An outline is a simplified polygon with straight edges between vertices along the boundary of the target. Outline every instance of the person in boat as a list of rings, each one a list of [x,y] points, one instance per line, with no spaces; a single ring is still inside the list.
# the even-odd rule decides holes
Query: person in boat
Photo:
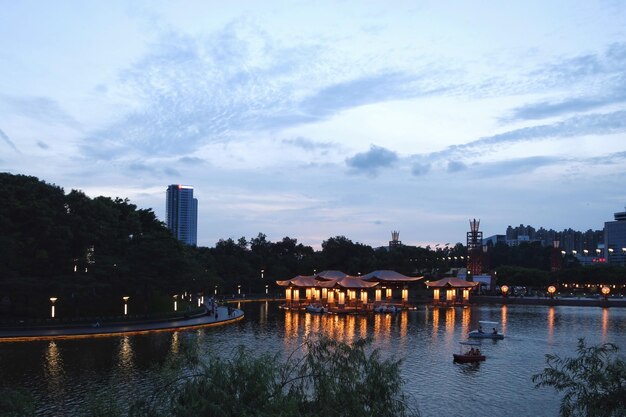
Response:
[[[476,354],[474,349],[473,347],[469,350],[468,354],[472,356],[474,356]]]
[[[498,333],[497,329],[494,327],[492,333],[493,335],[497,335]]]
[[[478,348],[476,348],[475,353],[476,356],[480,356],[481,354],[480,349]]]
[[[484,334],[482,327],[483,326],[479,326],[478,332],[482,334],[483,332]]]

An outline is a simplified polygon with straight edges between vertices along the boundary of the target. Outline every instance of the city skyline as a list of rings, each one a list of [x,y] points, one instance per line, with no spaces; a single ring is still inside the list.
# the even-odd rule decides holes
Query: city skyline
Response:
[[[626,3],[596,0],[574,6],[564,1],[489,4],[424,2],[410,3],[317,2],[313,5],[287,2],[110,2],[99,4],[16,2],[0,1],[0,171],[28,175],[88,194],[127,198],[166,221],[163,184],[193,184],[198,200],[198,246],[214,246],[219,238],[253,237],[262,231],[274,242],[287,235],[317,249],[329,237],[340,235],[375,247],[387,245],[391,231],[399,229],[404,245],[422,245],[464,241],[469,219],[478,218],[485,236],[502,233],[508,225],[524,223],[559,230],[598,230],[626,205],[626,29]]]

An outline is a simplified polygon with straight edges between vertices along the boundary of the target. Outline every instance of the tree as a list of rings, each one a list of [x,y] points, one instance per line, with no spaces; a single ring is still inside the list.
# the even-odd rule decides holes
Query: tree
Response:
[[[615,417],[626,415],[626,363],[620,358],[615,356],[618,350],[617,346],[611,343],[587,347],[583,338],[578,341],[577,352],[578,356],[573,358],[563,358],[554,354],[545,355],[547,366],[542,373],[533,375],[532,379],[536,388],[548,386],[565,393],[560,406],[560,413],[562,417],[579,416]]]

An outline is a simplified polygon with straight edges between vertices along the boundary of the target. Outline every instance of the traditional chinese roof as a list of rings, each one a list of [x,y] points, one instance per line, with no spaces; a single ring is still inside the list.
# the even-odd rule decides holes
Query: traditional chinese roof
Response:
[[[467,281],[454,277],[449,277],[436,281],[425,282],[428,287],[438,288],[442,288],[446,287],[451,288],[471,288],[480,284],[477,282],[471,282]]]
[[[423,279],[423,276],[417,277],[412,277],[406,276],[395,271],[389,270],[377,270],[362,276],[361,278],[366,281],[377,282],[383,282],[387,283],[394,282],[414,282]]]
[[[310,287],[321,287],[332,288],[337,280],[335,279],[330,279],[320,278],[316,275],[308,276],[299,275],[291,279],[282,281],[276,281],[277,285],[282,286]]]
[[[369,282],[362,279],[362,277],[347,276],[343,278],[336,281],[335,286],[345,288],[353,289],[366,288],[370,288],[375,286],[379,284],[379,282]]]

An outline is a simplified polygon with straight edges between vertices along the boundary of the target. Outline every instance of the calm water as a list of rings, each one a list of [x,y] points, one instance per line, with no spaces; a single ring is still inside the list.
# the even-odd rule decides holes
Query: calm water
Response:
[[[131,399],[151,391],[152,367],[171,355],[177,355],[183,342],[195,343],[207,354],[229,354],[239,343],[263,352],[292,352],[307,334],[323,334],[345,341],[372,335],[374,345],[388,355],[403,359],[403,376],[406,382],[406,391],[411,394],[423,416],[554,416],[558,414],[559,398],[549,389],[534,389],[530,377],[544,368],[546,353],[555,353],[566,356],[574,354],[578,337],[585,337],[588,343],[614,342],[626,350],[626,309],[604,309],[593,307],[499,306],[479,306],[468,308],[432,308],[424,306],[395,315],[343,316],[287,312],[278,309],[276,303],[257,302],[240,304],[247,316],[244,321],[232,325],[185,332],[165,333],[120,337],[16,343],[0,343],[0,385],[26,387],[41,401],[38,415],[55,416],[71,416],[92,392],[111,392],[118,397]],[[452,363],[452,353],[458,351],[458,341],[465,339],[468,332],[477,326],[479,320],[499,321],[506,338],[499,341],[483,341],[481,349],[487,356],[486,362],[477,365]]]

